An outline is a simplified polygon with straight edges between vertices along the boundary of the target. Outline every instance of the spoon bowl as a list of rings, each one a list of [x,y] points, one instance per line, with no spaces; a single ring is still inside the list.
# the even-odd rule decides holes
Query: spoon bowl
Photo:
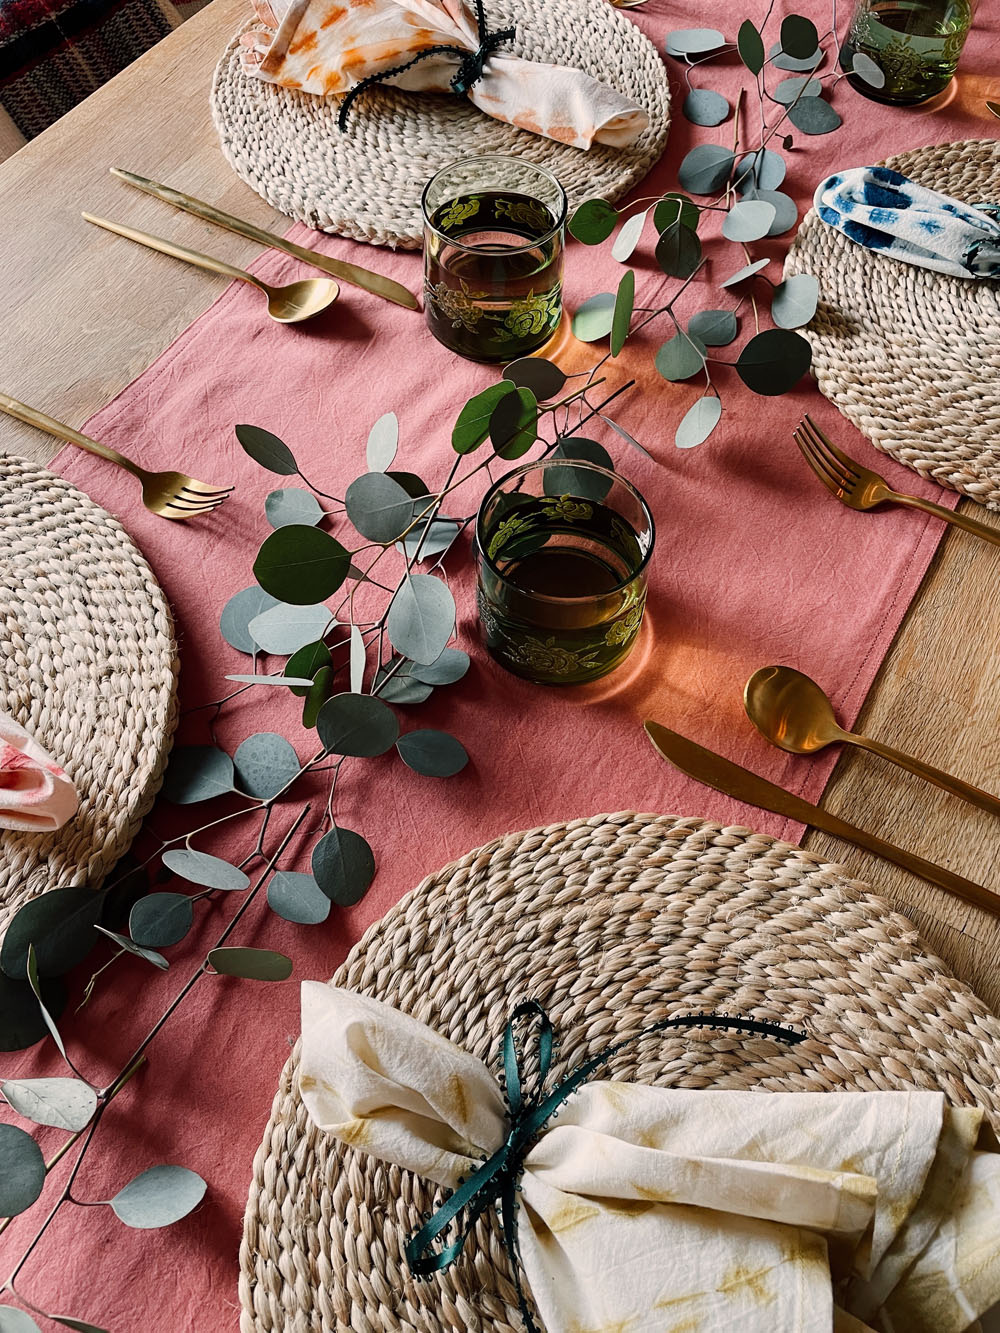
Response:
[[[340,289],[336,282],[328,278],[311,278],[297,281],[281,287],[259,283],[268,298],[267,307],[270,317],[281,323],[294,323],[309,319],[330,307],[338,298]]]
[[[837,741],[844,740],[846,733],[838,726],[830,701],[820,687],[808,675],[786,666],[768,666],[758,670],[747,681],[744,692],[745,710],[750,720],[766,739],[787,752],[798,754],[812,754]]]

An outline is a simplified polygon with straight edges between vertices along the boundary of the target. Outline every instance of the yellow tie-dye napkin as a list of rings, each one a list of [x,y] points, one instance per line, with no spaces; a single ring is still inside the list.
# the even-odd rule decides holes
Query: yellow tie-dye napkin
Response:
[[[683,1328],[706,1333],[841,1332],[962,1333],[1000,1298],[1000,1154],[982,1132],[982,1111],[949,1106],[940,1092],[773,1093],[677,1090],[614,1082],[592,1082],[552,1118],[524,1162],[518,1236],[526,1279],[548,1333],[595,1333],[612,1328],[644,1333]],[[452,1189],[505,1141],[506,1110],[500,1089],[484,1064],[421,1023],[371,998],[308,981],[302,987],[301,1095],[317,1127],[347,1144]]]
[[[474,54],[480,46],[477,22],[462,0],[254,0],[255,13],[265,27],[243,35],[245,71],[269,82],[319,95],[345,94],[366,79],[383,75],[433,47],[449,46]],[[621,148],[633,143],[648,124],[647,112],[609,86],[576,69],[533,62],[495,50],[487,59],[482,75],[468,90],[469,99],[486,114],[537,134],[587,150],[594,142]],[[449,92],[458,67],[455,54],[443,53],[429,56],[384,81],[409,91]]]

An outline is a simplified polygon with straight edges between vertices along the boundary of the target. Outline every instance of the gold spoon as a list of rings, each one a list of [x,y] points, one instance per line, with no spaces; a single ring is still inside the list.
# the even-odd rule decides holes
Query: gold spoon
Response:
[[[277,322],[292,323],[308,319],[327,309],[339,296],[339,285],[329,278],[310,278],[282,286],[270,286],[248,272],[211,257],[127,226],[94,216],[83,212],[84,219],[102,228],[155,250],[193,265],[229,278],[242,280],[260,289],[268,298],[268,314]]]
[[[744,692],[745,710],[750,720],[766,739],[787,752],[805,755],[814,753],[835,742],[852,744],[876,754],[951,793],[995,815],[1000,815],[1000,799],[878,741],[843,729],[837,724],[831,703],[819,686],[805,674],[785,666],[768,666],[758,670],[748,679]]]

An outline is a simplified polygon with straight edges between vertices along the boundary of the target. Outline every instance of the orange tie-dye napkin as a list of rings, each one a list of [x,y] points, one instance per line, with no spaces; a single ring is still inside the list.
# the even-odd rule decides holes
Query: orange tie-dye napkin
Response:
[[[435,47],[460,48],[471,55],[481,50],[477,19],[461,0],[254,0],[255,13],[266,28],[244,33],[244,70],[264,80],[317,95],[347,94],[365,80],[386,75],[383,82],[409,91],[450,92],[461,60],[452,52],[427,54],[402,72],[396,69]],[[467,90],[470,101],[488,115],[529,131],[585,150],[595,142],[621,148],[631,145],[648,125],[647,112],[612,88],[577,69],[534,62],[493,50],[486,59],[482,73]]]

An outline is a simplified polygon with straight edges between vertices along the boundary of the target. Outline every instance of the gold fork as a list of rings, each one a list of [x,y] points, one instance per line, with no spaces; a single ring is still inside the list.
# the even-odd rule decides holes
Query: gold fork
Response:
[[[835,445],[812,421],[807,414],[792,435],[805,459],[821,482],[846,506],[859,511],[867,511],[887,502],[921,510],[994,544],[1000,545],[1000,532],[974,519],[922,498],[892,490],[883,477],[852,459]]]
[[[139,480],[142,486],[143,503],[148,510],[166,519],[181,520],[206,513],[218,507],[233,490],[233,486],[213,487],[178,471],[150,472],[111,448],[96,441],[5,394],[0,392],[0,410],[13,417],[125,469]]]

